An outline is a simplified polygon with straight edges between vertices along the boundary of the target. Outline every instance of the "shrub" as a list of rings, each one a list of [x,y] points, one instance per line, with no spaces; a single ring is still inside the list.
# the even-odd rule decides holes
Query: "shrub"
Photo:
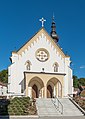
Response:
[[[80,96],[85,97],[85,90],[83,90],[80,95]]]
[[[5,114],[14,115],[22,115],[35,114],[36,110],[36,109],[35,105],[33,108],[32,103],[32,99],[31,101],[29,97],[16,97],[14,98],[9,101],[10,100],[6,100],[2,101],[1,99],[0,104],[0,115],[7,115]]]

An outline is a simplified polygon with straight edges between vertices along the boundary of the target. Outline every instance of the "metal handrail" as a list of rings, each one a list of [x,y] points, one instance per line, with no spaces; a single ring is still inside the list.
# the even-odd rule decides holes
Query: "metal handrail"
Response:
[[[57,97],[53,97],[55,98],[52,98],[52,101],[55,106],[62,115],[63,113],[63,105],[62,104]]]

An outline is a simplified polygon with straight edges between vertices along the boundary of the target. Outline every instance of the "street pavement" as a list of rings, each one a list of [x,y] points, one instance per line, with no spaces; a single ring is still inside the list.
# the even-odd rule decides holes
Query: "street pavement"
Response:
[[[29,117],[23,116],[25,117],[21,116],[17,116],[13,117],[15,116],[11,117],[13,116],[9,117],[10,116],[6,117],[0,117],[0,119],[85,119],[85,116],[58,116],[50,117],[52,116],[44,117],[45,116],[41,117]]]

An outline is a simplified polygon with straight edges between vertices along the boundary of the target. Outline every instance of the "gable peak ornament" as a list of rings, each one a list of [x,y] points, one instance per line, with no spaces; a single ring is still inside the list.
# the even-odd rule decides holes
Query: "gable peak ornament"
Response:
[[[40,19],[38,20],[42,23],[42,27],[44,27],[44,22],[46,21],[43,17]]]

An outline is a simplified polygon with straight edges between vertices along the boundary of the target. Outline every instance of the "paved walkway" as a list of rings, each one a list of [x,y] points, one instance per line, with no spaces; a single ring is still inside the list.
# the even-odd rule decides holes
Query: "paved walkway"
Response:
[[[46,117],[23,117],[19,116],[21,117],[17,116],[19,117],[0,117],[0,119],[85,119],[85,116],[69,116],[57,117],[48,117],[50,116]]]

